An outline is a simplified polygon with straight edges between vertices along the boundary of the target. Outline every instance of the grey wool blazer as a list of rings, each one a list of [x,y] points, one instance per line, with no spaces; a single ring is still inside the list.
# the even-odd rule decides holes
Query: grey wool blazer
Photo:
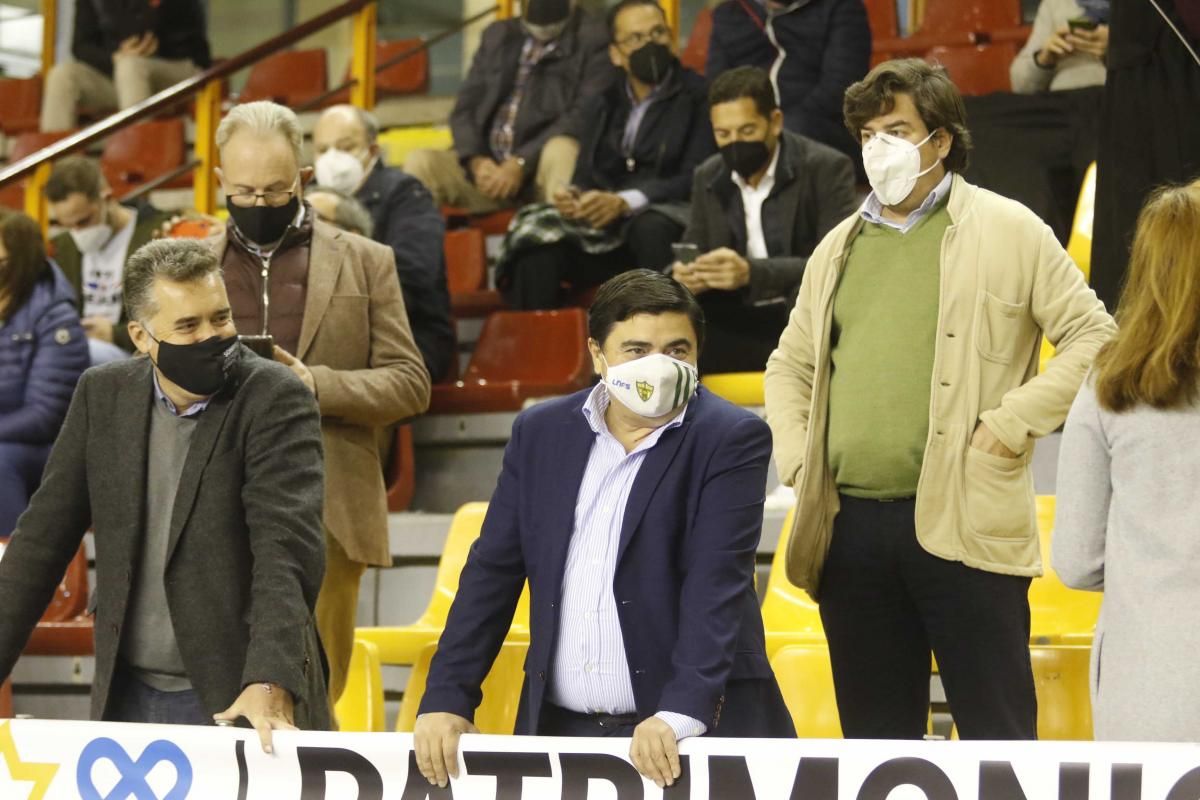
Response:
[[[314,397],[286,367],[258,357],[241,345],[233,377],[198,417],[173,510],[164,580],[169,611],[186,672],[208,714],[226,710],[249,682],[273,682],[292,692],[297,726],[306,729],[329,729],[330,712],[326,694],[326,668],[313,620],[313,610],[324,569],[324,541],[321,523],[324,473],[319,416]],[[19,523],[0,564],[0,677],[9,674],[90,524],[94,528],[96,572],[95,667],[91,714],[102,720],[112,700],[113,679],[143,537],[149,423],[154,395],[151,361],[144,357],[91,368],[81,378],[39,488]]]

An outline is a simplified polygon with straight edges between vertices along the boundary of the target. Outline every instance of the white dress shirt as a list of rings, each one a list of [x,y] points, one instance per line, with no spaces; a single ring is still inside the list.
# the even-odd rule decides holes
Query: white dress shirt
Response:
[[[736,171],[732,173],[733,182],[740,188],[744,211],[747,237],[746,259],[765,259],[769,257],[762,221],[762,207],[774,187],[777,166],[781,149],[781,141],[777,143],[767,170],[757,187],[750,186]]]
[[[686,405],[674,420],[650,434],[629,454],[606,426],[605,413],[611,399],[604,383],[596,385],[583,407],[583,414],[596,436],[576,501],[574,525],[564,572],[557,646],[554,657],[547,699],[559,707],[579,713],[629,714],[637,711],[613,588],[616,562],[625,508],[632,488],[647,452],[655,446],[665,431],[681,425],[686,411]],[[703,734],[707,729],[704,723],[682,714],[660,711],[655,715],[669,725],[679,739]]]

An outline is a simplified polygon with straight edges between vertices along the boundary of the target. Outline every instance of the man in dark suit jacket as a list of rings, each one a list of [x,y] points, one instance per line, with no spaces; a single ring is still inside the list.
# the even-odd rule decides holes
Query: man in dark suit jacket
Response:
[[[39,489],[22,517],[0,564],[0,675],[8,675],[90,524],[95,532],[97,598],[92,717],[112,721],[200,724],[246,717],[269,750],[271,729],[330,727],[324,665],[312,615],[325,560],[320,516],[323,472],[318,410],[312,396],[286,367],[256,357],[238,343],[217,259],[199,242],[169,240],[148,244],[130,259],[125,280],[131,334],[142,357],[94,368],[82,377]],[[122,453],[121,467],[113,468],[112,453]]]
[[[810,255],[822,237],[857,208],[853,167],[849,158],[823,144],[783,130],[783,121],[767,72],[751,66],[728,71],[714,81],[709,96],[714,136],[721,151],[696,170],[692,195],[691,220],[683,241],[694,244],[700,254],[695,263],[674,263],[671,274],[699,297],[708,325],[708,343],[700,362],[702,373],[762,371],[783,330]]]
[[[692,294],[661,272],[633,269],[602,285],[589,312],[590,353],[603,382],[591,389],[538,405],[518,416],[480,538],[472,548],[434,660],[414,733],[417,763],[428,780],[442,784],[456,771],[452,754],[481,699],[480,687],[505,637],[526,578],[530,588],[530,647],[516,733],[553,736],[632,736],[631,757],[640,772],[663,787],[679,777],[677,740],[689,736],[790,737],[795,731],[765,653],[763,626],[754,585],[755,553],[759,542],[771,439],[766,424],[756,416],[696,387],[695,363],[704,339],[703,313]]]

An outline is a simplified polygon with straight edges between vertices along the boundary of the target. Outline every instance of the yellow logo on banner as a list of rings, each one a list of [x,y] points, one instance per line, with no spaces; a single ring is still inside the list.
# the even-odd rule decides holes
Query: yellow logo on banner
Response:
[[[636,381],[636,389],[639,397],[645,402],[649,401],[654,392],[654,386],[648,382],[644,381]]]
[[[57,772],[59,765],[50,763],[25,762],[20,759],[9,723],[5,721],[0,727],[0,755],[2,755],[11,778],[15,781],[25,781],[35,783],[29,795],[29,800],[43,800]]]

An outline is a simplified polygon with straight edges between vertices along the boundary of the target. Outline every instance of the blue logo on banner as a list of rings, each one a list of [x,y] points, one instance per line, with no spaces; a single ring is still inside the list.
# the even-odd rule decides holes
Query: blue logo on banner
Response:
[[[136,762],[130,757],[118,742],[107,737],[95,739],[85,747],[79,758],[77,769],[77,785],[81,800],[168,800],[185,800],[191,788],[193,773],[192,766],[183,751],[174,743],[164,740],[157,740],[148,745]],[[148,774],[163,760],[175,767],[177,777],[175,785],[161,798],[156,794],[147,781]],[[93,783],[92,772],[95,764],[105,758],[114,765],[121,777],[117,784],[105,795],[101,795]]]

